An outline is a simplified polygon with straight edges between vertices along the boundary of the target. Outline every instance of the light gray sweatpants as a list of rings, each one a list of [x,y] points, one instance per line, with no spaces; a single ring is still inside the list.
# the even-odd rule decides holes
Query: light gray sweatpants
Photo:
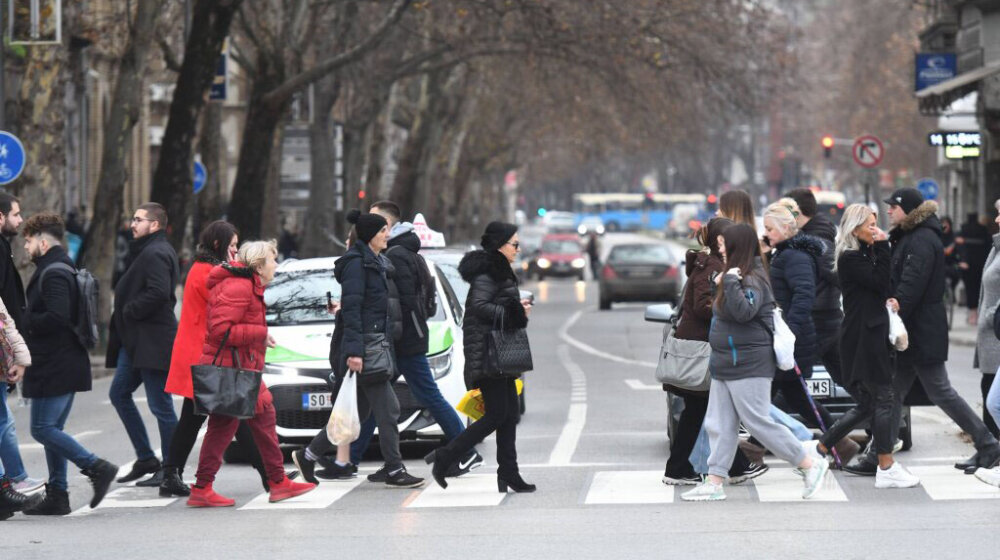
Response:
[[[807,451],[788,428],[774,421],[769,414],[771,403],[770,389],[772,379],[763,377],[752,377],[743,379],[724,381],[713,379],[710,387],[708,407],[704,423],[709,439],[711,451],[708,461],[709,474],[726,478],[738,447],[739,426],[741,421],[751,434],[776,456],[797,467],[804,459]]]

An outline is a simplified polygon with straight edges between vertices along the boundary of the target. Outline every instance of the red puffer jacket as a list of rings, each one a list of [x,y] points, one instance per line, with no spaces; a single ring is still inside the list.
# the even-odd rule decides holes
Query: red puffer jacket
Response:
[[[237,351],[241,369],[258,371],[263,369],[268,331],[265,320],[264,288],[258,275],[250,269],[238,264],[224,264],[211,269],[207,283],[210,293],[207,305],[207,329],[199,364],[211,364],[228,330],[229,335],[226,345],[219,354],[218,364],[234,368],[232,348]]]

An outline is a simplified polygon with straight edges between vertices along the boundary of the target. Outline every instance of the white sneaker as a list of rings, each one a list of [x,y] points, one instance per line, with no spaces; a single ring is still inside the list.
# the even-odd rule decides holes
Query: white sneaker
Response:
[[[722,484],[715,485],[706,478],[706,480],[691,490],[682,494],[680,498],[684,501],[718,501],[725,500],[726,496]]]
[[[987,484],[1000,488],[1000,466],[991,469],[979,468],[974,473],[976,478]]]
[[[41,488],[45,485],[45,481],[35,479],[28,477],[22,480],[12,483],[13,488],[18,492],[23,494],[32,492]]]
[[[804,481],[805,487],[802,494],[803,499],[808,499],[812,497],[821,489],[826,475],[829,470],[829,463],[825,460],[821,458],[813,458],[813,465],[805,472]]]
[[[889,469],[883,469],[879,467],[876,472],[876,476],[875,487],[880,489],[895,488],[908,488],[916,486],[920,483],[920,479],[916,476],[909,472],[896,460]]]

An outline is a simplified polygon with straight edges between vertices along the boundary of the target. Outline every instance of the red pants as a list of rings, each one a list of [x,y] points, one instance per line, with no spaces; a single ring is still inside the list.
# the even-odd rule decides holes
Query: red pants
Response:
[[[258,448],[269,480],[276,483],[281,482],[285,476],[282,453],[279,447],[276,430],[276,417],[272,395],[262,382],[254,417],[247,422],[254,440]],[[208,420],[208,427],[202,443],[196,477],[197,486],[206,486],[212,484],[218,471],[222,465],[224,452],[232,440],[240,421],[234,417],[211,414]]]

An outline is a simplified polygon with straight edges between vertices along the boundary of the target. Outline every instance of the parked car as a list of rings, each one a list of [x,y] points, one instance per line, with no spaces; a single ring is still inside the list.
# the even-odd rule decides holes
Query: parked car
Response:
[[[548,276],[556,276],[560,277],[575,276],[580,280],[584,280],[584,272],[586,265],[586,258],[578,236],[574,234],[548,234],[543,240],[535,264],[538,279],[543,280]]]
[[[576,216],[573,212],[557,211],[548,211],[542,219],[543,224],[549,233],[565,233],[576,232]]]
[[[678,299],[681,285],[680,280],[679,262],[667,245],[660,243],[626,243],[611,247],[604,260],[599,281],[599,309],[608,310],[614,302],[629,301],[656,301],[676,303]]]
[[[599,235],[604,235],[606,229],[602,219],[598,216],[584,216],[580,221],[577,227],[577,231],[579,235],[583,236],[593,232]]]

